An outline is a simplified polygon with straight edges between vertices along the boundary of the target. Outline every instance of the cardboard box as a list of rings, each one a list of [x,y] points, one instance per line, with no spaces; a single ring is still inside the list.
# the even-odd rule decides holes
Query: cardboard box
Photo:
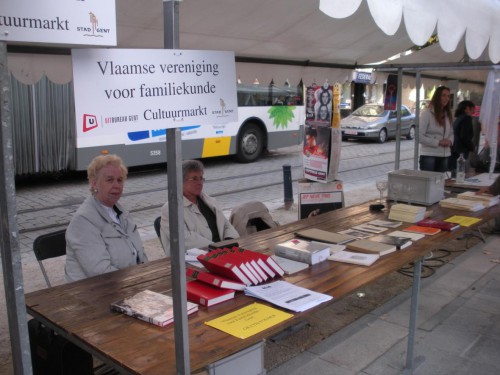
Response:
[[[444,195],[444,191],[445,175],[440,172],[433,172],[405,169],[389,172],[388,182],[389,184],[388,195],[388,199],[406,203],[408,202],[425,205],[431,205],[443,199]],[[412,186],[412,190],[409,197],[403,188],[406,186]]]
[[[312,213],[320,214],[340,208],[344,207],[343,185],[342,181],[338,180],[325,183],[321,182],[312,181],[305,179],[301,179],[299,182],[298,196],[299,200],[299,219],[307,218]]]

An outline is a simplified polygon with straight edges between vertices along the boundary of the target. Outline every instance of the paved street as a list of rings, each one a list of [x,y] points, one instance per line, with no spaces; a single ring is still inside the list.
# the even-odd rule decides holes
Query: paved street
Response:
[[[257,200],[264,202],[272,211],[283,205],[284,196],[283,177],[283,165],[290,165],[292,174],[294,201],[297,202],[297,180],[303,177],[302,156],[299,145],[273,151],[257,162],[249,164],[240,164],[229,158],[204,159],[206,179],[205,191],[216,198],[223,210],[229,214],[232,208],[246,201]],[[32,258],[32,244],[34,239],[41,234],[63,228],[68,225],[72,215],[81,203],[89,194],[87,183],[83,174],[78,178],[54,180],[39,182],[20,182],[16,192],[18,213],[17,222],[20,235],[20,246],[23,259]],[[378,196],[374,184],[376,178],[386,176],[388,172],[394,169],[394,159],[395,141],[381,144],[358,142],[343,142],[339,179],[343,181],[346,203],[359,198],[350,194],[358,189],[369,186],[374,194],[364,200]],[[167,178],[166,167],[155,170],[131,172],[125,186],[125,193],[120,202],[131,211],[144,239],[154,238],[153,221],[160,213],[160,208],[167,199]],[[400,168],[413,168],[413,141],[402,141],[401,146],[401,161]]]

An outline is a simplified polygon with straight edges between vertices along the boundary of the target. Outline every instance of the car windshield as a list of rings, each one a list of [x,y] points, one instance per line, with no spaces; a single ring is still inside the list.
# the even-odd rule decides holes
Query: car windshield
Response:
[[[381,117],[383,116],[385,111],[383,106],[381,105],[365,105],[355,110],[352,114],[353,116],[374,117]]]

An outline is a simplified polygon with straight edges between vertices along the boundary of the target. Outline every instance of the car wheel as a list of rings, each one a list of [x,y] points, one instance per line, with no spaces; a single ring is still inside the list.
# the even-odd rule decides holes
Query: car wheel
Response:
[[[249,163],[254,161],[258,159],[262,153],[264,148],[264,138],[263,133],[259,126],[253,123],[247,123],[240,131],[238,138],[237,160],[242,163]]]
[[[409,140],[413,140],[415,137],[415,126],[411,126],[406,137]]]
[[[384,128],[380,130],[378,139],[378,143],[383,143],[387,141],[387,130]]]

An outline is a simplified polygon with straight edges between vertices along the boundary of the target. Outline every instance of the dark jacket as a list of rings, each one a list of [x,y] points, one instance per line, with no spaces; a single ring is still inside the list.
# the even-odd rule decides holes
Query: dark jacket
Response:
[[[469,152],[473,152],[475,148],[473,140],[474,136],[473,120],[471,116],[463,114],[455,119],[454,123],[453,123],[454,141],[452,148],[452,153],[457,157],[462,153],[467,160]]]

